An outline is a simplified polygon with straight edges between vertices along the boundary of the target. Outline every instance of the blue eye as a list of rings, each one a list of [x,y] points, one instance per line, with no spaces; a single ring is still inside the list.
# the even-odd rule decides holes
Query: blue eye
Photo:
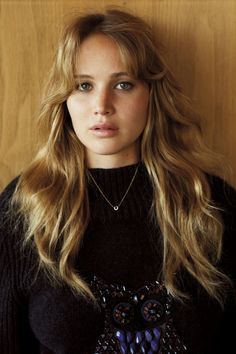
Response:
[[[128,82],[121,82],[119,83],[118,83],[116,87],[120,90],[128,90],[132,89],[134,85],[132,83]]]
[[[92,87],[90,83],[86,82],[83,82],[78,85],[78,90],[81,91],[90,91]]]

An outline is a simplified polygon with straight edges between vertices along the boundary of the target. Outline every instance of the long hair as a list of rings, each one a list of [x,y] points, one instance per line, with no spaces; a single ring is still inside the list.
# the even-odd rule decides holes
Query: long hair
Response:
[[[222,252],[222,225],[219,212],[211,201],[211,192],[206,173],[213,173],[214,161],[213,156],[205,147],[202,140],[198,116],[192,109],[189,101],[175,80],[161,55],[152,30],[142,19],[121,10],[111,9],[101,13],[91,13],[76,18],[65,29],[61,38],[45,91],[39,118],[39,130],[42,136],[41,146],[36,157],[29,167],[21,175],[15,195],[15,199],[20,206],[20,210],[26,217],[27,230],[26,241],[33,240],[37,250],[40,266],[47,271],[50,277],[66,283],[77,293],[96,303],[96,300],[88,285],[76,269],[75,265],[90,216],[85,172],[86,168],[83,146],[74,132],[66,104],[66,100],[76,87],[75,76],[77,59],[81,44],[90,34],[101,33],[111,38],[115,42],[126,65],[128,72],[149,85],[150,99],[147,123],[141,138],[141,158],[148,172],[154,191],[152,210],[152,216],[161,229],[163,240],[163,260],[162,277],[169,292],[175,297],[180,299],[186,296],[181,287],[178,275],[185,270],[214,298],[223,303],[224,285],[228,278],[218,270],[216,266]]]

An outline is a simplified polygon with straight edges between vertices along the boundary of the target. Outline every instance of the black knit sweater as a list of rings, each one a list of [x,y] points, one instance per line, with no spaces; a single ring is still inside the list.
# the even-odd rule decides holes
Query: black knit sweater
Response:
[[[99,341],[107,330],[106,325],[104,307],[95,310],[92,305],[74,294],[67,286],[53,285],[41,271],[37,274],[37,255],[33,249],[21,247],[24,236],[24,226],[14,226],[14,212],[8,206],[18,180],[14,180],[3,192],[0,199],[0,354],[38,353],[47,354],[83,354],[119,352],[132,353],[127,348],[116,345],[117,351],[106,348],[99,352]],[[93,184],[89,185],[89,195],[91,218],[76,265],[81,276],[90,283],[92,289],[96,289],[96,279],[100,280],[106,289],[113,289],[106,284],[115,283],[127,303],[127,291],[132,295],[146,284],[148,288],[158,279],[162,261],[162,237],[158,227],[151,222],[148,215],[152,198],[152,190],[145,168],[141,165],[131,188],[117,212],[113,210]],[[178,337],[187,349],[177,353],[202,354],[218,354],[233,353],[229,349],[234,343],[233,331],[234,325],[230,324],[230,320],[235,321],[236,316],[235,296],[231,295],[227,301],[224,310],[207,296],[203,290],[188,276],[183,276],[184,287],[193,297],[184,303],[173,301],[170,312],[165,306],[165,318],[160,326],[163,337],[163,328],[168,328],[165,322],[169,312]],[[236,270],[236,195],[235,191],[220,179],[215,177],[209,177],[212,188],[212,200],[223,209],[222,214],[225,226],[223,255],[220,266],[235,280]],[[91,172],[111,202],[115,204],[120,201],[132,178],[136,165],[113,169],[92,169]],[[139,323],[139,316],[133,319],[137,330],[143,335],[142,326],[152,328],[152,322]],[[114,302],[107,303],[110,313],[114,316]],[[143,353],[156,353],[158,350],[149,351],[144,348]],[[147,294],[146,298],[152,301],[153,295]],[[133,353],[142,353],[139,349],[134,349]],[[113,322],[113,327],[120,328],[118,324]],[[157,353],[168,353],[163,349]]]

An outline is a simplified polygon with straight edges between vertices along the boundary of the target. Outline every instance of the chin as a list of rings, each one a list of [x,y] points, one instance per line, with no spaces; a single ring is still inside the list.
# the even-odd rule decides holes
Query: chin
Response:
[[[118,144],[112,144],[112,146],[99,146],[88,149],[94,154],[99,155],[111,155],[116,154],[122,151],[123,150],[121,146],[120,148],[116,145]]]

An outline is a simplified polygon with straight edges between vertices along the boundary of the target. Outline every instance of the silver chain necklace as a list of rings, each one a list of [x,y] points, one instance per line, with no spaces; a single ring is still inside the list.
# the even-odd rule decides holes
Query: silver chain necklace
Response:
[[[134,174],[128,187],[120,202],[118,204],[114,205],[112,204],[103,192],[92,175],[88,169],[87,172],[89,176],[92,180],[95,185],[99,191],[100,193],[110,206],[116,211],[117,211],[124,200],[130,189],[136,176],[138,170],[139,164],[138,164],[135,170]]]

